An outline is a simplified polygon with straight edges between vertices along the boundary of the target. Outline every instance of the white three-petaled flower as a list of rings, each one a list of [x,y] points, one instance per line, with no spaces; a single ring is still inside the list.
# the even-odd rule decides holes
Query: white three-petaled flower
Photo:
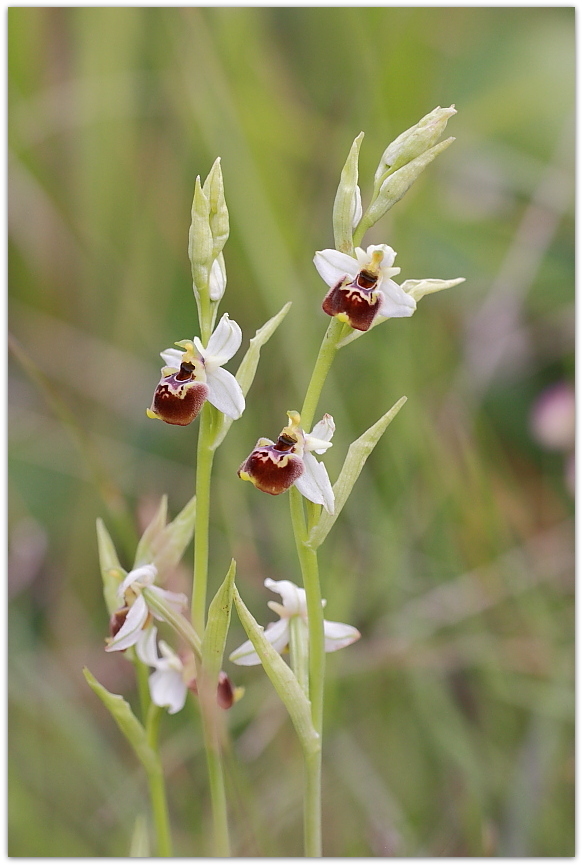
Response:
[[[264,585],[282,597],[283,604],[271,601],[266,604],[280,616],[279,621],[270,623],[265,629],[264,636],[279,653],[283,653],[290,643],[290,620],[298,616],[307,630],[307,608],[305,591],[288,580],[277,581],[267,578]],[[360,638],[360,633],[355,627],[346,624],[324,620],[325,652],[332,652],[347,646]],[[260,660],[250,640],[246,642],[230,654],[229,660],[237,664],[245,666],[260,664]],[[322,600],[323,607],[326,602]]]
[[[191,341],[181,341],[177,343],[183,350],[171,348],[160,353],[167,366],[163,369],[163,375],[167,376],[179,371],[181,363],[201,362],[204,370],[204,380],[208,388],[207,399],[220,411],[234,419],[238,419],[243,413],[245,406],[245,399],[239,384],[233,375],[221,367],[233,357],[241,345],[242,333],[238,324],[225,313],[220,320],[206,347],[203,346],[201,341],[197,336]]]
[[[136,644],[151,616],[161,620],[160,615],[149,609],[146,601],[142,594],[142,590],[146,588],[172,608],[179,613],[188,601],[184,594],[171,592],[153,585],[158,572],[154,565],[143,565],[129,572],[117,590],[119,600],[122,605],[126,605],[129,609],[122,626],[105,648],[107,652],[124,650]]]

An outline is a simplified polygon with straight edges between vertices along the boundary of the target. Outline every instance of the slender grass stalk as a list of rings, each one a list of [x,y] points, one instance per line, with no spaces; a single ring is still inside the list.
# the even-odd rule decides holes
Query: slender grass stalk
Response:
[[[168,809],[163,771],[160,759],[155,770],[148,771],[148,782],[157,843],[157,854],[161,857],[172,857],[172,849]],[[159,725],[162,709],[151,703],[148,712],[146,724],[146,731],[149,744],[159,758],[158,747],[158,737]]]

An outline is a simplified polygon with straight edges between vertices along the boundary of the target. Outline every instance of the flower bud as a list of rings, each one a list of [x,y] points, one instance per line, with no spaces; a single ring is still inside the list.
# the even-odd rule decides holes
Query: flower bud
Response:
[[[196,380],[195,365],[187,363],[182,363],[179,370],[167,376],[161,378],[154,394],[151,406],[147,411],[148,417],[157,418],[171,424],[185,426],[189,424],[197,417],[208,395],[209,389],[206,382]]]
[[[450,117],[457,112],[453,105],[448,108],[438,107],[421,119],[418,123],[401,134],[386,148],[375,174],[375,184],[389,170],[394,171],[422,154],[435,145],[441,136]]]
[[[219,674],[216,695],[217,704],[223,709],[230,709],[235,702],[241,697],[243,689],[234,687],[232,682],[226,673],[222,671]],[[189,679],[187,687],[193,694],[198,695],[198,685],[196,677]]]
[[[209,296],[212,301],[219,301],[223,296],[226,286],[227,281],[225,264],[222,251],[214,261],[211,267],[209,279]]]
[[[213,259],[213,237],[210,225],[210,207],[208,199],[201,187],[200,178],[197,176],[191,214],[192,219],[189,234],[188,252],[192,268],[192,274],[195,294],[208,289],[209,272]]]
[[[449,146],[456,138],[450,137],[424,152],[419,156],[409,162],[387,177],[382,184],[378,195],[371,203],[362,221],[367,228],[373,225],[395,204],[402,198],[427,165],[431,163],[435,157]]]
[[[238,473],[240,479],[250,481],[258,489],[272,495],[277,495],[289,489],[304,471],[304,464],[301,457],[293,452],[298,443],[297,439],[289,428],[284,428],[276,443],[261,438],[255,448],[239,468]]]
[[[358,168],[359,150],[365,133],[361,132],[354,141],[342,172],[333,208],[333,226],[336,249],[347,254],[353,254],[353,233],[354,229],[362,217],[362,208],[360,192],[358,185]]]
[[[224,247],[229,235],[229,217],[224,194],[224,187],[220,159],[216,158],[202,189],[209,203],[209,221],[213,242],[213,258],[217,257]]]

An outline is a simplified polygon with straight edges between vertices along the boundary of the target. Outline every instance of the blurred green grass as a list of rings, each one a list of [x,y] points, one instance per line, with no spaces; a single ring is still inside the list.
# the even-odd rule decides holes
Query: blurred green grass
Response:
[[[131,693],[130,666],[101,652],[106,625],[94,539],[95,517],[104,516],[129,561],[132,537],[164,491],[175,513],[192,493],[195,429],[174,429],[145,419],[163,348],[196,332],[186,243],[194,178],[221,155],[232,229],[226,252],[229,284],[223,305],[248,337],[290,298],[293,309],[265,352],[244,414],[218,454],[212,530],[215,584],[235,555],[240,588],[256,616],[266,622],[264,577],[298,579],[284,498],[269,501],[233,475],[259,435],[276,435],[288,409],[299,405],[326,322],[320,308],[323,286],[311,263],[314,250],[332,246],[331,209],[340,170],[355,134],[366,131],[360,164],[363,193],[386,143],[438,104],[459,108],[447,131],[458,139],[365,240],[394,245],[404,278],[467,276],[464,286],[424,300],[413,319],[387,322],[341,353],[320,404],[338,423],[328,462],[333,478],[348,445],[403,393],[409,401],[375,451],[321,558],[328,617],[357,624],[361,643],[329,659],[324,788],[325,852],[331,856],[571,856],[573,852],[573,508],[561,454],[547,452],[534,440],[528,423],[533,403],[546,385],[573,378],[573,190],[574,11],[561,8],[14,8],[9,9],[9,271],[11,332],[41,375],[41,388],[15,360],[10,369],[9,853],[13,856],[125,856],[136,815],[147,809],[140,769],[80,676],[84,663],[111,689]],[[234,755],[228,769],[237,856],[301,854],[300,759],[290,724],[260,671],[229,671],[248,691],[229,716]],[[198,722],[192,708],[165,722],[165,755],[178,854],[207,854],[209,809]],[[243,639],[235,622],[229,649]],[[175,582],[188,585],[187,565]]]

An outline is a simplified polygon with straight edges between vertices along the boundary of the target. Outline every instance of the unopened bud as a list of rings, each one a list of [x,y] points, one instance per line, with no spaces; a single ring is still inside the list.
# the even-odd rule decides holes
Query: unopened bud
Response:
[[[365,133],[361,132],[354,141],[342,171],[333,209],[333,226],[336,249],[347,254],[353,254],[353,235],[354,229],[362,217],[362,208],[360,190],[358,184],[358,168],[359,150]]]
[[[224,247],[229,235],[229,216],[224,194],[224,186],[220,158],[217,157],[203,186],[203,190],[209,203],[209,220],[213,241],[213,258],[217,257]]]
[[[450,137],[426,151],[387,177],[381,187],[378,195],[370,205],[363,219],[367,228],[373,225],[395,204],[401,199],[426,167],[432,162],[435,157],[448,147],[456,138]]]
[[[444,131],[450,117],[457,113],[454,104],[448,108],[438,107],[421,119],[418,123],[401,134],[386,148],[375,174],[375,184],[389,170],[394,171],[424,153],[436,144]]]
[[[222,297],[226,287],[227,279],[224,259],[222,251],[214,261],[211,267],[209,279],[209,296],[212,301],[219,301]]]
[[[208,199],[201,187],[200,178],[197,176],[191,214],[192,218],[189,234],[188,252],[192,268],[192,274],[195,293],[207,290],[210,270],[213,259],[213,237],[210,225],[210,207]]]

